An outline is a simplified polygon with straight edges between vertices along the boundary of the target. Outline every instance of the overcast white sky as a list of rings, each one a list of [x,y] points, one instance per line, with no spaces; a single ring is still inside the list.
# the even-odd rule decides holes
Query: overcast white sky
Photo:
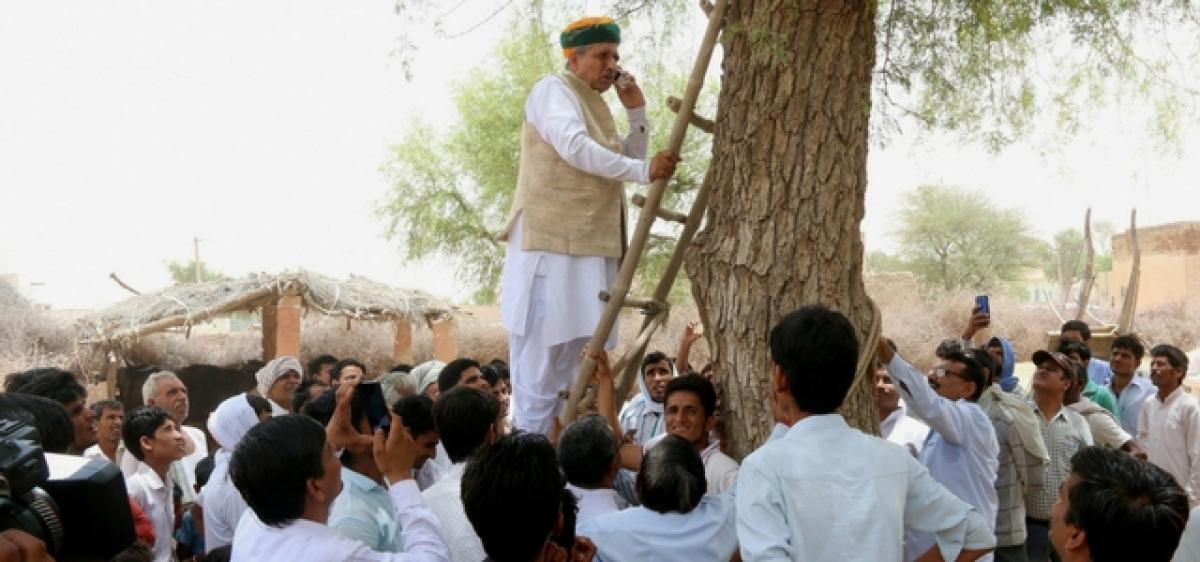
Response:
[[[190,259],[193,235],[200,238],[203,258],[229,275],[301,267],[336,276],[354,273],[456,299],[465,297],[451,270],[436,261],[411,265],[383,236],[383,225],[372,212],[389,187],[379,170],[413,114],[438,124],[452,119],[447,84],[473,67],[508,21],[502,16],[454,42],[420,33],[411,83],[393,53],[402,23],[390,0],[221,2],[177,2],[0,2],[0,273],[17,273],[24,290],[57,308],[102,307],[128,295],[106,277],[114,271],[138,289],[151,290],[169,283],[165,261]],[[1082,206],[1094,205],[1096,217],[1126,225],[1129,208],[1138,205],[1140,225],[1200,218],[1200,198],[1193,193],[1200,174],[1200,138],[1193,123],[1181,157],[1156,157],[1137,107],[1115,107],[1074,143],[1046,156],[1030,143],[1015,146],[996,156],[938,135],[914,144],[915,135],[895,137],[887,149],[871,148],[865,234],[869,248],[886,247],[898,195],[920,183],[943,183],[981,188],[1003,205],[1024,207],[1042,235],[1082,222]],[[467,7],[446,20],[446,31],[464,30],[504,1],[468,0]]]

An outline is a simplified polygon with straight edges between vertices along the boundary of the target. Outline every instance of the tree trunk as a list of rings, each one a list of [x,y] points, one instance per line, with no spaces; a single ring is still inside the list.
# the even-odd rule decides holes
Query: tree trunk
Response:
[[[865,338],[873,312],[862,281],[863,251],[860,223],[864,215],[871,77],[875,56],[873,0],[801,0],[786,3],[744,0],[731,3],[727,19],[722,82],[710,170],[705,180],[715,182],[706,226],[689,250],[687,267],[695,298],[708,331],[718,376],[724,391],[723,412],[729,451],[740,458],[763,442],[771,427],[769,401],[771,364],[767,340],[768,330],[785,314],[805,304],[821,303],[845,313]],[[877,434],[878,422],[870,376],[857,380],[841,410],[850,424]]]

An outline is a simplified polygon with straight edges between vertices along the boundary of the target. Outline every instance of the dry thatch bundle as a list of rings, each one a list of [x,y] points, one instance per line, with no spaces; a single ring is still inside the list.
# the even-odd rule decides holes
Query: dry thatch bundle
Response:
[[[275,304],[283,296],[299,296],[307,308],[326,315],[357,319],[386,321],[403,320],[418,323],[445,319],[453,314],[453,309],[421,291],[397,288],[353,275],[347,280],[339,280],[302,270],[274,275],[262,273],[235,279],[172,286],[157,292],[138,295],[83,319],[77,324],[81,342],[127,346],[141,336],[176,327],[187,328],[215,317]]]

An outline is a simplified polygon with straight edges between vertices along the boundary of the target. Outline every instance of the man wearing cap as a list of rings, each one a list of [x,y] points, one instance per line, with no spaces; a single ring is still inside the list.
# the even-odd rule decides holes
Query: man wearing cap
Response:
[[[988,385],[982,367],[972,358],[959,351],[948,352],[929,379],[893,351],[885,338],[880,338],[877,353],[911,414],[925,422],[930,428],[930,433],[919,453],[919,461],[927,467],[933,479],[978,511],[987,523],[989,532],[994,535],[998,509],[998,496],[995,484],[999,467],[999,446],[993,424],[977,402]],[[914,560],[937,545],[934,533],[907,531],[904,537],[905,560]],[[988,553],[979,559],[986,561],[994,560],[992,553]]]
[[[1045,486],[1026,496],[1027,536],[1026,546],[1029,562],[1049,561],[1052,550],[1048,540],[1049,522],[1052,509],[1059,496],[1059,489],[1071,474],[1071,458],[1079,449],[1093,444],[1090,428],[1082,416],[1064,405],[1064,397],[1073,386],[1076,373],[1075,363],[1062,353],[1041,350],[1033,353],[1032,360],[1036,367],[1031,384],[1031,401],[1049,458],[1045,471]]]
[[[511,209],[498,239],[508,243],[501,290],[502,322],[510,334],[514,422],[515,428],[550,435],[552,419],[559,407],[558,392],[567,389],[579,365],[582,351],[604,312],[598,294],[609,289],[616,276],[625,247],[625,206],[623,182],[649,183],[670,178],[679,159],[672,151],[661,151],[651,159],[645,159],[649,136],[644,96],[632,77],[618,69],[620,29],[610,18],[585,18],[569,25],[559,37],[567,67],[562,74],[544,77],[532,89],[526,101],[518,182]],[[627,111],[629,134],[621,138],[603,95],[622,75],[616,94]],[[607,345],[615,346],[615,330]]]

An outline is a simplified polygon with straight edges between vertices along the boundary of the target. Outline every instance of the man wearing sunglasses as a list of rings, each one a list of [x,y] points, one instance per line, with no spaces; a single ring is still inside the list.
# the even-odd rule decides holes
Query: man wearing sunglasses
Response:
[[[877,353],[913,416],[925,422],[932,430],[918,457],[936,480],[959,498],[974,507],[988,523],[993,534],[998,506],[998,497],[994,485],[997,475],[999,449],[994,427],[982,409],[976,404],[986,387],[983,370],[978,362],[959,351],[948,352],[927,380],[924,375],[892,350],[882,337]],[[905,560],[912,560],[932,547],[935,540],[933,534],[909,532],[905,536]],[[989,554],[979,560],[993,560]]]

